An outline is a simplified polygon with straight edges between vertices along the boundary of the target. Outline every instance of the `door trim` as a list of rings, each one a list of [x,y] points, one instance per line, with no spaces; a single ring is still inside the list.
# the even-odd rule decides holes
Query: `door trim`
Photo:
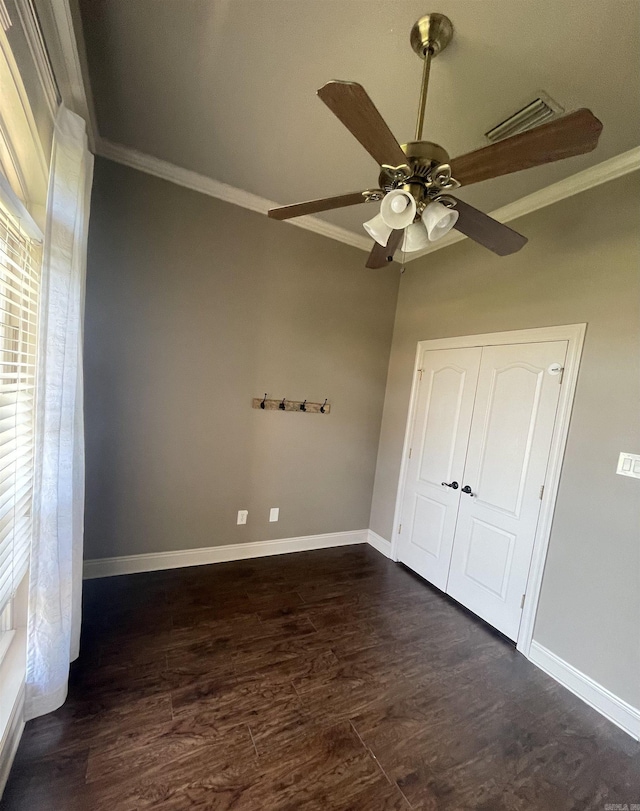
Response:
[[[566,445],[587,324],[575,324],[427,340],[418,342],[415,358],[411,392],[402,453],[402,460],[396,499],[391,547],[391,558],[398,561],[398,530],[405,486],[409,448],[417,398],[419,363],[422,351],[558,341],[567,341],[568,345],[561,389],[552,439],[541,507],[535,536],[526,594],[516,648],[529,658],[545,563]]]

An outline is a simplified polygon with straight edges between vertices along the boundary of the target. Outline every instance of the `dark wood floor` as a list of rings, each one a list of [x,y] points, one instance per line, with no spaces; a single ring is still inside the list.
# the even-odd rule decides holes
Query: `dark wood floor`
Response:
[[[604,810],[606,803],[640,803],[640,746],[530,664],[508,642],[412,574],[364,546],[86,582],[82,657],[74,667],[69,699],[63,709],[28,723],[1,806],[4,811],[112,811],[205,809],[355,811],[389,811],[393,809],[569,811]]]

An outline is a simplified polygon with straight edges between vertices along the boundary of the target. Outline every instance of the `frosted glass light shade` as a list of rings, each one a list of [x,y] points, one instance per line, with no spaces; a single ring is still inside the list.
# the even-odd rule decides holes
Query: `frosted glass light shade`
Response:
[[[365,230],[379,245],[386,246],[388,240],[393,228],[387,225],[383,219],[381,214],[379,213],[374,218],[362,224]]]
[[[414,197],[409,193],[403,190],[397,189],[388,193],[381,202],[380,213],[386,225],[395,230],[400,230],[405,228],[413,222],[416,212],[416,203]]]
[[[426,228],[422,221],[417,221],[406,228],[401,248],[402,252],[409,253],[414,252],[426,248],[429,244],[429,240]]]
[[[429,240],[434,242],[446,235],[454,226],[460,214],[454,209],[450,209],[438,202],[432,202],[427,205],[422,215],[422,220],[426,228]]]

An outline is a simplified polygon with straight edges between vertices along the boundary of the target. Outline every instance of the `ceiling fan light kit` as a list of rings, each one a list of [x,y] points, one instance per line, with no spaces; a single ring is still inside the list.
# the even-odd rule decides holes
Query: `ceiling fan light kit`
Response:
[[[416,222],[407,227],[404,232],[404,238],[399,249],[404,253],[412,253],[427,248],[430,242],[427,232],[422,222]]]
[[[427,248],[430,244],[445,236],[454,226],[460,213],[438,201],[428,203],[421,214],[415,215],[416,206],[415,201],[411,196],[412,205],[406,204],[402,212],[394,212],[394,203],[404,199],[400,197],[392,197],[397,192],[390,192],[384,200],[379,214],[363,224],[364,229],[379,244],[385,246],[392,231],[400,229],[404,231],[404,238],[399,249],[405,253],[411,253]],[[398,194],[405,195],[401,190]],[[391,203],[386,205],[391,198]]]
[[[459,217],[459,212],[452,208],[448,208],[441,203],[436,201],[429,204],[423,213],[422,218],[423,223],[426,229],[429,240],[433,242],[447,234],[455,225]]]
[[[381,203],[380,210],[380,214],[385,224],[392,229],[403,229],[409,226],[414,220],[416,216],[417,208],[416,200],[409,190],[402,189],[392,189],[384,198]]]
[[[378,213],[375,217],[363,224],[365,231],[380,245],[385,246],[393,230],[392,226],[388,226],[380,213]]]
[[[411,29],[410,46],[424,62],[414,141],[400,145],[362,86],[354,82],[330,81],[316,92],[321,99],[380,166],[378,188],[271,209],[268,216],[280,220],[366,202],[380,202],[380,212],[363,226],[375,242],[365,266],[372,268],[386,267],[399,247],[406,254],[421,250],[454,228],[500,256],[517,252],[527,243],[526,238],[449,193],[459,187],[592,151],[597,145],[603,124],[588,110],[582,109],[498,141],[490,145],[452,160],[441,145],[422,139],[431,63],[432,59],[444,51],[453,37],[453,25],[445,15],[435,13],[422,16]]]

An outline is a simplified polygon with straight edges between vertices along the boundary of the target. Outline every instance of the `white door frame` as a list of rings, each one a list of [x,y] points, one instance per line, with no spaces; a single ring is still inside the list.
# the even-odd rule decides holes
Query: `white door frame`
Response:
[[[526,595],[516,648],[528,658],[529,657],[543,574],[563,462],[583,345],[587,324],[577,324],[545,327],[420,341],[417,346],[412,387],[402,454],[402,460],[395,507],[391,552],[392,559],[398,561],[398,530],[405,486],[408,455],[417,396],[419,364],[423,350],[434,350],[567,340],[568,346],[560,395],[551,445],[542,501],[535,537]]]

